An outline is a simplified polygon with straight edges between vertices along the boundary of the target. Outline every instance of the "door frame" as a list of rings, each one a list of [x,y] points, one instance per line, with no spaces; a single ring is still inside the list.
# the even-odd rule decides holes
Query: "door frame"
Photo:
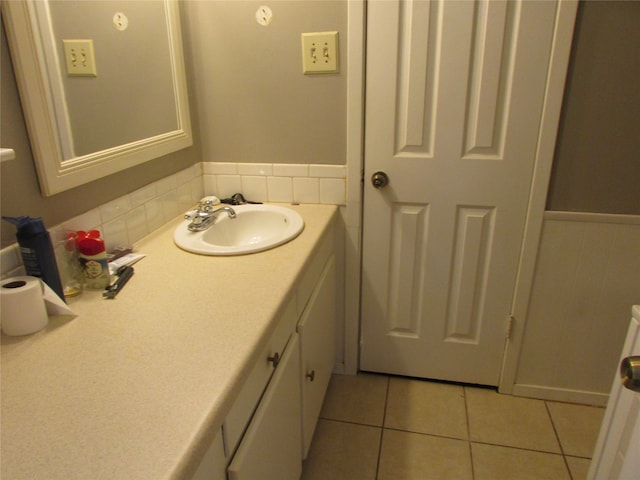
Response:
[[[355,375],[359,368],[360,318],[362,227],[362,211],[364,159],[364,122],[365,68],[366,0],[347,0],[347,60],[346,163],[347,184],[346,193],[346,209],[342,212],[345,225],[344,308],[344,328],[343,363],[338,373]]]
[[[510,335],[506,340],[502,368],[499,383],[499,392],[509,394],[513,392],[524,336],[541,234],[561,112],[567,73],[569,65],[573,36],[578,4],[578,0],[559,0],[552,49],[539,136],[534,165],[534,172],[531,187],[523,240],[511,311],[513,320]]]
[[[512,394],[524,335],[528,308],[543,220],[564,93],[566,76],[569,64],[578,0],[559,0],[549,69],[539,136],[535,159],[524,234],[512,306],[513,323],[510,338],[506,340],[498,391]],[[355,374],[358,370],[360,335],[360,308],[362,257],[362,232],[364,149],[364,127],[366,0],[349,0],[347,4],[348,14],[347,50],[348,54],[347,81],[347,205],[344,213],[345,225],[345,309],[343,374]]]

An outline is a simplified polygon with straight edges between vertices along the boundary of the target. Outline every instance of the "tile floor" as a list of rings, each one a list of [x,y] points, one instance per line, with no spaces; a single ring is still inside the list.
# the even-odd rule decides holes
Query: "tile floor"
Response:
[[[356,376],[333,375],[307,459],[303,466],[302,480],[374,480],[525,479],[580,480],[586,478],[590,460],[604,412],[603,408],[538,400],[499,394],[493,390],[383,375],[362,373]]]

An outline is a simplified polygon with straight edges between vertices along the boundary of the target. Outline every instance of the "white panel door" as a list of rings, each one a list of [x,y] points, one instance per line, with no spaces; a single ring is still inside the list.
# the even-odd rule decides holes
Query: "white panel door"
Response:
[[[594,452],[588,476],[590,480],[626,480],[640,477],[640,393],[629,390],[623,387],[617,371],[616,372],[604,418]],[[633,316],[622,352],[621,358],[640,354],[640,305],[633,308]]]
[[[365,145],[365,197],[363,228],[363,284],[361,369],[375,371],[497,386],[504,348],[506,320],[510,311],[529,197],[557,7],[554,1],[372,1],[368,3]],[[369,179],[375,171],[387,172],[390,182],[385,188],[375,189]]]

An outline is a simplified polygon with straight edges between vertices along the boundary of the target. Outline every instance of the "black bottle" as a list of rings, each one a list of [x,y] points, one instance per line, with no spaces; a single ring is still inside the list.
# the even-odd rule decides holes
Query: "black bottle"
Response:
[[[54,252],[49,234],[45,227],[41,218],[32,218],[27,216],[13,217],[2,216],[3,219],[13,224],[17,227],[17,235],[16,235],[26,274],[40,278],[64,301],[65,299]]]

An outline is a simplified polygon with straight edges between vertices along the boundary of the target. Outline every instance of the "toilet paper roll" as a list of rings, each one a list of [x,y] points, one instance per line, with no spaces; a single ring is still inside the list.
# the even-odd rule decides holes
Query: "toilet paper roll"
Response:
[[[75,315],[40,278],[30,276],[19,276],[6,279],[0,282],[0,295],[1,329],[7,335],[16,336],[34,333],[45,327],[48,323],[48,310],[52,310],[52,314],[68,314]]]

